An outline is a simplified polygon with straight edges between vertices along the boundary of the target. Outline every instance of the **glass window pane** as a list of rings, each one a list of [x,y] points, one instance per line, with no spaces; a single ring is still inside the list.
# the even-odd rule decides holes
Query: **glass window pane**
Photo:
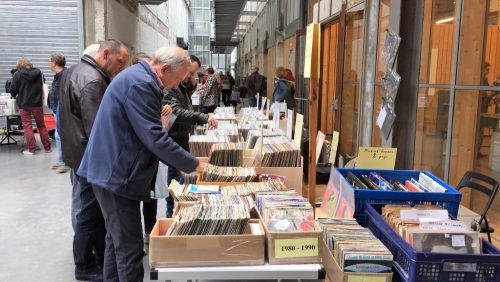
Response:
[[[319,20],[322,20],[330,16],[331,6],[331,0],[322,0],[320,1]]]
[[[217,69],[218,65],[218,54],[212,54],[212,60],[211,64],[214,69]]]
[[[420,69],[420,83],[429,84],[449,84],[451,81],[451,73],[453,53],[455,19],[456,9],[455,1],[426,0],[424,4],[424,12]]]
[[[457,80],[457,84],[468,85],[500,86],[500,40],[499,5],[499,1],[464,1],[463,6],[459,47],[459,56]]]
[[[500,115],[493,103],[485,111],[482,106],[485,99],[489,94],[495,94],[490,91],[468,90],[457,90],[455,96],[455,106],[452,141],[452,146],[450,168],[450,177],[449,181],[451,185],[456,185],[463,176],[466,171],[472,170],[489,176],[500,182],[500,130],[498,130]],[[471,209],[481,212],[475,204],[479,203],[484,208],[485,201],[478,195],[472,192],[471,199]],[[492,208],[500,212],[500,206],[493,204]]]
[[[347,9],[348,9],[354,6],[363,2],[365,1],[363,0],[347,0]]]
[[[427,88],[420,88],[418,95],[417,115],[416,126],[414,158],[414,168],[417,170],[427,170],[440,178],[444,178],[444,171],[448,121],[450,94],[449,89]]]
[[[343,91],[342,94],[341,113],[342,117],[341,121],[340,144],[340,153],[353,155],[357,152],[358,136],[357,137],[358,125],[360,85],[360,80],[362,76],[363,43],[364,23],[364,7],[357,8],[347,13],[346,28],[346,37],[344,55]]]

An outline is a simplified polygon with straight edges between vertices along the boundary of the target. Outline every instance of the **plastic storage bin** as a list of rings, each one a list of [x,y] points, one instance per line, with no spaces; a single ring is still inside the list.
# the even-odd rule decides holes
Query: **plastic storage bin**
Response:
[[[331,178],[335,187],[340,187],[345,198],[349,198],[349,191],[354,197],[354,216],[363,226],[365,223],[365,207],[367,203],[380,204],[407,204],[412,205],[435,204],[439,205],[448,210],[449,214],[455,217],[457,216],[461,198],[461,193],[427,171],[407,170],[384,170],[362,169],[339,169],[333,168]],[[407,180],[414,178],[418,180],[419,174],[422,172],[446,188],[449,191],[444,193],[432,192],[414,192],[355,189],[350,185],[346,179],[349,171],[358,176],[372,172],[376,172],[384,178],[388,180],[397,180],[403,183]],[[346,189],[343,187],[349,187]]]
[[[500,281],[500,251],[492,245],[483,239],[483,254],[479,255],[473,254],[458,254],[430,253],[418,252],[414,249],[390,227],[380,214],[380,210],[383,205],[373,205],[367,204],[365,208],[367,225],[374,235],[382,241],[394,256],[394,267],[402,281],[413,281],[426,282],[430,281],[485,282],[489,282]]]

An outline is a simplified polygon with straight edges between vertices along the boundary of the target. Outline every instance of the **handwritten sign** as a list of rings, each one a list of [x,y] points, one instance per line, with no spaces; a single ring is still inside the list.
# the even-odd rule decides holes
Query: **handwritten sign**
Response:
[[[318,238],[300,238],[296,239],[275,239],[275,258],[286,258],[307,257],[318,256]]]
[[[397,148],[392,148],[370,147],[360,147],[359,152],[357,164],[357,168],[376,169],[394,169],[396,160]]]
[[[304,117],[302,114],[298,114],[297,112],[296,117],[295,129],[294,142],[295,144],[300,147],[301,143],[302,132],[303,128],[304,121]]]

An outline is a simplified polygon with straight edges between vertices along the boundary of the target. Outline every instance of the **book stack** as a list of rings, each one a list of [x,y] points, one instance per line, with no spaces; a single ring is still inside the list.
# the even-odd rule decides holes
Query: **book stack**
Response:
[[[256,200],[257,208],[262,218],[264,223],[271,232],[306,232],[314,230],[314,213],[313,208],[310,204],[307,199],[301,196],[295,191],[287,191],[263,192],[256,193]]]
[[[209,158],[208,163],[219,166],[243,166],[243,145],[238,143],[219,143],[217,144],[213,144],[211,150],[209,154]]]
[[[355,219],[319,219],[318,222],[322,228],[323,232],[323,237],[336,262],[344,272],[391,273],[392,269],[393,256],[389,250],[367,229],[359,225]]]
[[[225,167],[217,166],[207,163],[203,172],[200,179],[205,182],[251,182],[255,180],[257,176],[256,172],[254,167]]]
[[[190,152],[193,156],[198,157],[207,157],[209,154],[213,144],[230,142],[228,141],[230,140],[229,136],[203,135],[191,135],[189,139],[189,146]]]
[[[447,192],[447,189],[424,173],[420,173],[418,179],[412,178],[403,182],[397,179],[387,179],[375,172],[370,172],[356,175],[350,171],[347,176],[347,181],[356,189],[370,189],[374,190],[418,192]]]
[[[470,222],[466,222],[455,220],[449,220],[448,211],[438,206],[418,206],[386,205],[382,210],[382,215],[393,229],[418,252],[448,253],[467,254],[480,254],[482,251],[482,240],[479,232],[472,229]]]

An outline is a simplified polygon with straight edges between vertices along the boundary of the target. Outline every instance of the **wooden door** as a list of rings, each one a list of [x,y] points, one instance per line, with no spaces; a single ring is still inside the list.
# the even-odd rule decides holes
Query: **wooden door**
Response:
[[[326,134],[329,135],[333,134],[335,121],[335,111],[332,104],[337,97],[337,90],[338,54],[338,41],[339,21],[334,21],[329,23],[322,28],[321,39],[321,67],[320,88],[319,111],[319,129]]]

